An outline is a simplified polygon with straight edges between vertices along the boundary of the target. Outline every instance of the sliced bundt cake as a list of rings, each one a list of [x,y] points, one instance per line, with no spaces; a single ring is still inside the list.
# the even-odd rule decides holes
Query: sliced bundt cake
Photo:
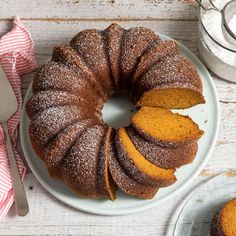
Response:
[[[174,183],[176,179],[174,175],[175,169],[164,169],[157,166],[153,164],[144,157],[135,147],[129,137],[125,129],[126,128],[120,128],[117,133],[115,140],[116,147],[118,155],[120,162],[124,168],[130,176],[132,178],[138,182],[144,184],[152,185],[159,188],[168,186]]]
[[[180,147],[172,148],[157,144],[157,142],[152,142],[148,140],[147,140],[143,137],[131,126],[129,126],[126,130],[129,137],[132,142],[137,150],[148,160],[155,165],[159,167],[169,169],[173,169],[178,168],[186,164],[187,164],[191,163],[196,155],[198,149],[198,145],[197,142],[190,143],[189,145],[181,145]]]
[[[130,178],[130,176],[126,174],[118,160],[118,155],[115,148],[115,145],[112,143],[111,142],[110,149],[109,168],[113,179],[120,189],[125,193],[138,198],[145,199],[152,199],[158,191],[158,188],[157,188],[153,186],[145,185],[141,184],[134,180]]]
[[[51,176],[62,180],[81,196],[92,198],[107,198],[113,201],[116,197],[116,185],[125,193],[144,199],[152,199],[160,187],[168,186],[176,181],[174,174],[175,169],[192,161],[197,153],[197,142],[203,133],[199,128],[189,117],[173,113],[165,109],[174,108],[187,108],[205,102],[202,93],[202,84],[196,70],[190,61],[181,55],[180,50],[175,41],[162,41],[153,31],[141,27],[137,27],[126,30],[115,23],[102,31],[93,29],[81,31],[68,44],[55,47],[52,56],[52,60],[38,69],[33,80],[32,88],[33,94],[26,105],[26,110],[30,119],[29,134],[33,147],[39,157],[43,159]],[[112,95],[127,94],[136,105],[138,110],[131,118],[131,126],[126,129],[122,128],[117,131],[105,125],[102,119],[102,108],[104,104]]]
[[[136,90],[137,94],[140,99],[137,104],[138,106],[142,106],[161,107],[169,109],[182,109],[191,107],[195,105],[205,103],[204,98],[202,94],[202,84],[199,76],[194,66],[188,59],[178,53],[177,55],[170,56],[166,57],[161,61],[153,65],[141,78],[137,86]]]
[[[200,130],[198,126],[190,117],[181,115],[162,108],[144,107],[136,112],[131,118],[132,125],[138,133],[147,139],[158,144],[168,147],[177,147],[183,145],[187,145],[190,143],[197,142],[204,132]]]
[[[111,176],[108,166],[108,164],[110,156],[110,151],[111,139],[113,130],[112,128],[108,128],[102,142],[98,160],[98,180],[97,178],[98,184],[98,189],[101,195],[106,197],[113,201],[116,199],[115,190],[116,192],[116,185]]]

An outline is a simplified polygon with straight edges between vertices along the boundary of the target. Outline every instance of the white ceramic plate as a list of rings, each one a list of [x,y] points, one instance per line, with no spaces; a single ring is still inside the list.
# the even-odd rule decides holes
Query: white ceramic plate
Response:
[[[206,100],[206,104],[196,106],[190,109],[184,110],[178,110],[179,113],[188,114],[200,127],[205,133],[199,142],[199,149],[196,157],[193,163],[182,167],[176,173],[178,181],[174,185],[160,190],[154,199],[150,200],[142,200],[131,197],[119,192],[116,201],[112,202],[108,200],[92,200],[80,198],[72,192],[60,181],[55,180],[49,177],[44,164],[36,155],[31,145],[28,133],[29,120],[23,107],[20,125],[20,135],[23,151],[29,166],[36,177],[39,181],[50,193],[63,202],[75,208],[92,213],[106,215],[119,215],[132,213],[144,210],[155,206],[169,200],[179,193],[190,184],[195,179],[209,159],[215,144],[220,122],[220,112],[218,99],[215,87],[212,79],[206,68],[196,56],[184,46],[180,44],[183,54],[193,62],[202,80],[203,84],[204,95]],[[111,103],[108,110],[106,108],[106,117],[115,113]],[[30,85],[25,97],[24,104],[29,99],[32,93]],[[170,39],[168,36],[161,35],[162,39]]]
[[[236,185],[236,172],[234,173],[225,173],[217,176],[211,179],[205,183],[199,186],[194,192],[189,195],[182,205],[183,206],[178,216],[175,227],[173,236],[181,236],[186,235],[193,236],[208,236],[210,231],[211,222],[213,217],[218,211],[222,206],[226,202],[236,197],[236,191],[235,193]]]

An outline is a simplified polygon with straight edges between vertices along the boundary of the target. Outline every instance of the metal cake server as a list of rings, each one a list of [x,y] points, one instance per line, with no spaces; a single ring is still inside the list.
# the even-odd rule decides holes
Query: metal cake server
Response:
[[[5,135],[6,144],[9,163],[12,178],[15,201],[17,214],[20,216],[24,216],[25,215],[29,212],[29,208],[24,188],[21,179],[12,147],[11,141],[9,135],[7,124],[8,119],[17,111],[18,104],[17,99],[8,80],[2,67],[0,63],[0,122],[3,128]]]

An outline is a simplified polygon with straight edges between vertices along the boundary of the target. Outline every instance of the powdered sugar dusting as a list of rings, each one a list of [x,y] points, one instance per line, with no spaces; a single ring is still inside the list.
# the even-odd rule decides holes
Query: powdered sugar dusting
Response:
[[[177,82],[180,84],[184,84],[189,86],[189,88],[201,93],[202,91],[202,84],[198,74],[195,68],[189,60],[181,55],[172,55],[165,58],[159,62],[153,65],[141,78],[139,85],[139,94],[143,94],[143,92],[151,90],[160,86],[167,85],[168,83],[169,88],[173,88],[172,84]]]
[[[43,146],[54,136],[64,128],[69,125],[76,121],[80,120],[83,116],[81,110],[78,109],[78,107],[72,106],[60,106],[62,107],[57,107],[49,108],[43,111],[41,114],[31,121],[29,133],[30,132],[34,140],[38,145]]]
[[[82,134],[78,139],[75,144],[70,151],[68,156],[65,160],[63,166],[63,170],[62,174],[64,179],[68,182],[73,182],[72,184],[76,187],[77,191],[82,193],[84,195],[94,196],[99,196],[97,185],[97,171],[98,157],[101,144],[104,133],[104,128],[100,126],[95,126],[88,129],[84,132]]]

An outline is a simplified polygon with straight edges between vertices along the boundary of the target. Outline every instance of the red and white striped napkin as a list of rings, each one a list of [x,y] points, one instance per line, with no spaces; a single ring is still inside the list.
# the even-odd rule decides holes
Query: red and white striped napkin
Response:
[[[16,157],[20,173],[23,180],[26,170],[26,168],[19,155],[16,149],[16,144],[18,133],[17,126],[18,128],[20,114],[22,106],[21,83],[20,75],[28,73],[36,69],[37,65],[34,55],[34,44],[29,32],[23,24],[21,23],[20,18],[16,17],[14,18],[12,30],[0,38],[0,63],[4,70],[11,84],[18,101],[18,109],[16,113],[12,116],[8,122],[8,127],[10,136],[12,140],[13,145],[13,149]],[[2,220],[8,211],[14,201],[14,193],[12,188],[12,184],[5,144],[3,130],[0,124],[0,221]],[[8,102],[6,101],[0,101],[1,102]]]

